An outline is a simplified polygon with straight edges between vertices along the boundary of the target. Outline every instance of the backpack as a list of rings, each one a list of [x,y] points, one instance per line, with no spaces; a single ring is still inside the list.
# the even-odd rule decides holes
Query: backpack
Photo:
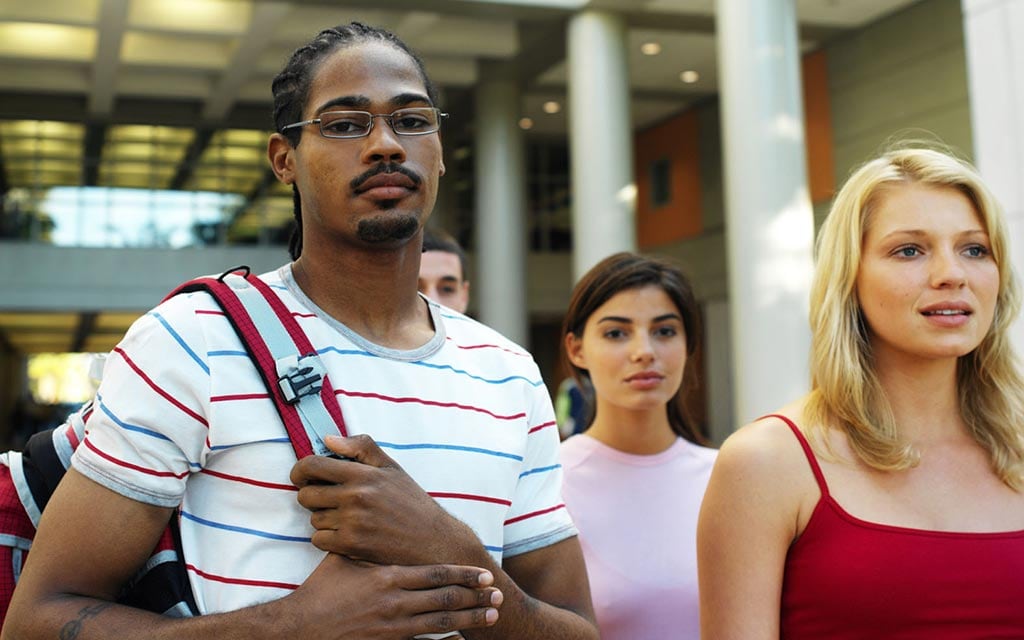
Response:
[[[167,295],[164,300],[185,292],[206,291],[220,305],[262,378],[288,433],[297,458],[313,455],[334,455],[324,444],[325,435],[347,435],[341,409],[315,349],[286,306],[270,287],[244,266],[229,270],[218,277],[201,277],[186,282]],[[75,448],[81,443],[92,408],[91,401],[70,416],[63,425],[33,435],[22,450],[0,454],[0,628],[5,618],[13,591],[30,548],[42,511],[69,465]],[[177,509],[147,563],[122,590],[117,602],[178,618],[199,615],[182,556]]]

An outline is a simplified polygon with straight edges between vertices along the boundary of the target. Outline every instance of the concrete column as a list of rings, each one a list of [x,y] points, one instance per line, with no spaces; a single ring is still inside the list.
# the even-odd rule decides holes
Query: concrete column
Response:
[[[573,260],[574,280],[578,278],[601,259],[614,252],[636,249],[635,228],[635,208],[636,188],[634,181],[627,56],[626,24],[621,17],[601,11],[587,10],[572,16],[568,26],[569,114],[572,192]]]
[[[471,293],[476,300],[480,320],[519,344],[526,346],[528,339],[528,311],[526,305],[526,234],[524,222],[525,198],[525,155],[522,133],[517,124],[520,110],[520,92],[514,80],[484,79],[478,86],[475,97],[476,121],[475,126],[476,244],[475,258],[476,277]],[[492,75],[482,72],[481,77]]]
[[[1011,253],[1010,258],[1017,274],[1024,278],[1024,143],[1024,46],[1019,37],[1024,31],[1024,3],[1019,0],[962,0],[975,163],[984,179],[1003,206],[1007,215]],[[1024,356],[1024,318],[1018,317],[1011,334],[1016,352]]]
[[[812,274],[813,216],[807,181],[795,0],[718,0],[716,22],[722,123],[728,271],[733,353],[734,417],[740,425],[800,396],[808,390],[809,331],[807,321],[809,287]]]

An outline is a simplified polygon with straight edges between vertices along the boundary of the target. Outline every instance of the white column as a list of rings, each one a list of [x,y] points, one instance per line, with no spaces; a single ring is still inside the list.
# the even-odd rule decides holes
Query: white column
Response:
[[[807,182],[795,0],[718,0],[716,21],[722,127],[730,308],[733,343],[734,418],[742,424],[797,398],[808,390],[808,298],[812,269],[813,217]]]
[[[525,195],[525,157],[522,133],[517,124],[520,110],[520,92],[514,81],[501,79],[483,79],[478,86],[475,98],[476,120],[475,150],[476,222],[476,279],[473,283],[472,294],[476,300],[480,320],[519,344],[526,346],[528,339],[528,311],[526,305],[526,235],[524,223]]]
[[[636,249],[635,228],[635,209],[636,187],[634,183],[631,122],[630,117],[626,27],[621,17],[601,11],[587,10],[572,16],[568,26],[568,86],[572,192],[573,258],[574,280],[578,278],[601,259],[614,252]]]
[[[986,182],[1003,206],[1007,215],[1011,250],[1010,260],[1019,276],[1024,278],[1024,162],[1024,43],[1019,39],[1024,30],[1024,3],[1019,0],[962,0],[975,163]],[[1024,357],[1024,318],[1018,317],[1011,334],[1016,352]]]

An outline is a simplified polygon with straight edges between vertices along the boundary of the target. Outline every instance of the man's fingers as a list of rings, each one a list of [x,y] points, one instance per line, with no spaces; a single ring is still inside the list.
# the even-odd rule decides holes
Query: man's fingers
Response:
[[[493,608],[479,608],[460,611],[437,611],[426,613],[413,617],[412,622],[418,634],[430,634],[445,633],[457,630],[462,630],[492,626],[498,619],[499,615],[498,610]]]
[[[344,438],[340,436],[326,436],[324,442],[331,451],[340,455],[374,467],[397,467],[397,463],[381,450],[371,437],[364,434]]]
[[[358,472],[358,467],[350,466],[360,463],[369,467],[380,468],[401,468],[398,464],[379,448],[370,436],[363,434],[346,438],[339,436],[326,436],[323,441],[331,451],[342,458],[341,460],[325,456],[307,456],[298,461],[291,470],[290,479],[294,485],[301,488],[311,484],[336,484],[344,481],[350,474]]]
[[[455,586],[468,587],[472,589],[481,589],[493,585],[494,581],[493,575],[490,571],[480,568],[458,565],[445,565],[408,566],[394,566],[396,585],[406,590],[423,590]]]

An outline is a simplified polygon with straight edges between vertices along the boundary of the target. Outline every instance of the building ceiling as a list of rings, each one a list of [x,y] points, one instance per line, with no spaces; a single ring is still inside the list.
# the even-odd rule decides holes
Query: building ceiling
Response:
[[[243,239],[291,219],[291,195],[268,174],[264,144],[270,128],[270,82],[292,51],[309,40],[319,28],[354,20],[391,29],[421,54],[451,116],[446,123],[446,141],[471,148],[472,89],[485,73],[509,73],[523,85],[520,115],[532,124],[526,136],[566,136],[566,23],[573,12],[586,7],[622,12],[627,22],[633,128],[642,129],[717,93],[713,0],[0,0],[0,194],[16,189],[40,191],[57,186],[105,186],[238,193],[242,203],[232,215],[228,231]],[[116,314],[1,314],[0,341],[22,352],[108,349],[130,319]],[[913,3],[918,0],[796,0],[801,42],[809,50]]]

